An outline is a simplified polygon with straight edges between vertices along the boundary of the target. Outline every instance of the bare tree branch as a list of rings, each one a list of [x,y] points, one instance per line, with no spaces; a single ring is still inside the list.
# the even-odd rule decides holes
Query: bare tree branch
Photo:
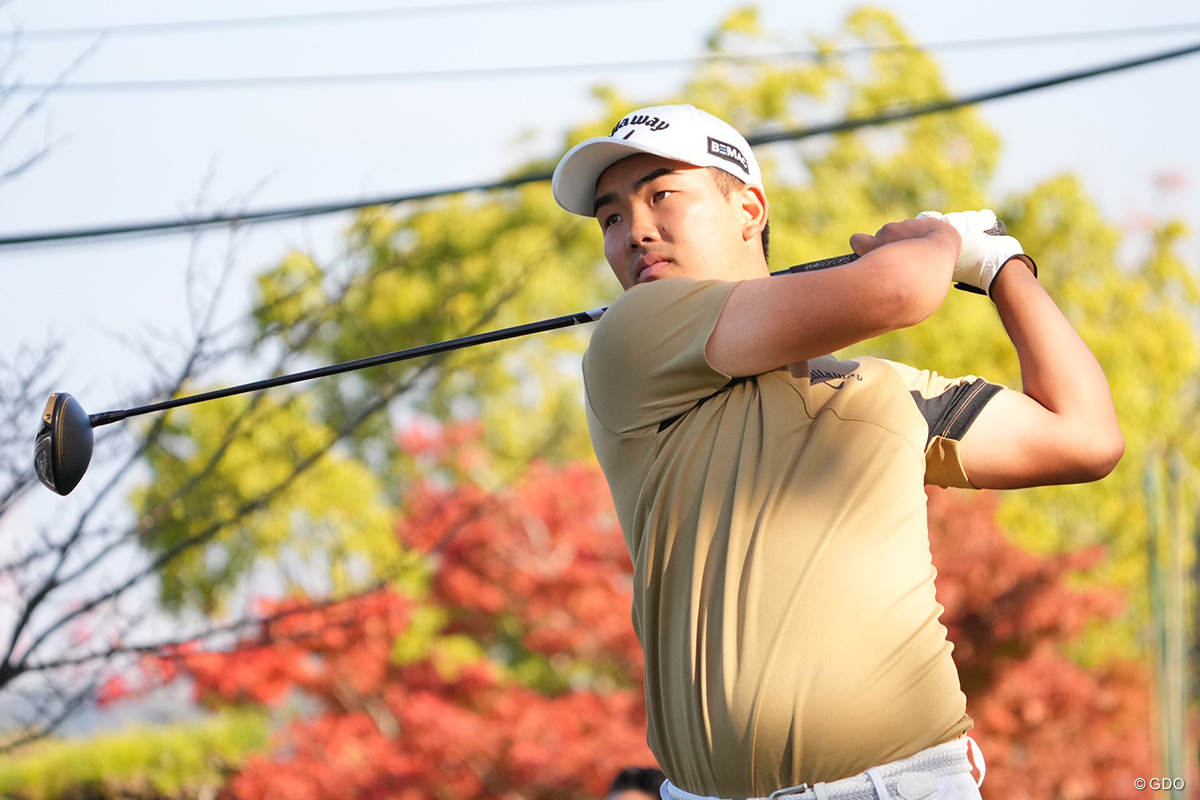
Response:
[[[166,616],[154,602],[131,614],[129,608],[143,592],[157,592],[155,580],[175,561],[270,508],[340,444],[353,441],[365,424],[402,396],[425,391],[450,356],[442,355],[387,369],[368,396],[351,400],[355,391],[329,393],[338,421],[311,450],[296,453],[287,475],[169,546],[155,550],[154,530],[172,508],[198,490],[270,410],[295,404],[304,392],[298,388],[268,408],[265,394],[255,395],[221,433],[203,461],[166,498],[134,520],[113,521],[114,507],[124,507],[119,494],[153,448],[163,447],[173,431],[165,414],[135,431],[106,430],[96,436],[105,478],[72,517],[23,540],[0,567],[0,576],[13,586],[12,613],[0,623],[0,697],[19,700],[26,712],[25,729],[0,745],[0,753],[49,734],[91,700],[111,670],[146,654],[166,656],[185,644],[213,642],[258,628],[265,629],[293,614],[328,608],[384,587],[391,571],[407,568],[400,562],[375,570],[365,588],[350,595],[324,599],[275,615],[245,617],[218,625],[207,619],[187,634],[148,635],[145,629]],[[202,263],[198,238],[193,238],[185,269],[188,310],[187,331],[168,367],[163,334],[142,342],[140,353],[158,376],[171,376],[140,392],[144,399],[176,396],[283,330],[264,323],[272,309],[313,292],[313,286],[296,285],[252,310],[253,329],[247,330],[244,318],[230,326],[220,326],[217,314],[234,271],[235,243],[241,232],[233,229],[219,270]],[[288,320],[288,340],[272,360],[271,371],[280,375],[332,324],[357,324],[343,313],[343,300],[397,264],[363,265],[353,257],[363,252],[348,237],[343,255],[344,275],[324,267],[317,298],[301,320]],[[39,410],[58,348],[57,343],[17,365],[0,361],[0,412],[19,419]],[[28,451],[33,443],[14,431],[0,434],[0,453],[13,452],[0,469],[0,518],[25,499],[34,481]],[[53,92],[50,88],[29,102],[0,134],[0,150],[12,147],[18,133],[40,116]],[[485,329],[522,283],[520,278],[500,291],[466,331]],[[5,168],[0,164],[0,181],[31,169],[52,149],[48,131],[42,148]],[[374,331],[362,326],[356,331],[364,342],[386,345]],[[78,68],[96,48],[95,44],[62,73],[60,81]],[[11,56],[0,70],[0,104],[4,96],[4,69],[13,63]],[[204,183],[194,202],[204,204],[210,182]],[[71,638],[97,630],[82,646]]]
[[[114,588],[77,605],[74,609],[63,614],[40,633],[26,649],[25,654],[12,664],[18,635],[28,623],[33,611],[57,586],[73,584],[102,561],[103,554],[96,555],[72,573],[60,574],[66,555],[66,550],[49,576],[27,604],[14,630],[8,651],[0,662],[0,688],[5,684],[6,671],[20,672],[28,668],[28,654],[35,652],[51,635],[73,620],[115,598],[154,575],[182,554],[209,541],[231,526],[268,506],[314,466],[336,445],[354,432],[370,417],[388,405],[397,394],[418,384],[418,377],[445,359],[444,355],[428,360],[414,371],[416,377],[382,392],[374,399],[365,403],[351,418],[322,445],[302,458],[284,479],[243,504],[229,518],[216,520],[197,533],[177,543],[155,556],[143,567]],[[236,436],[237,425],[248,419],[243,413],[210,460],[210,466],[222,457]],[[499,304],[493,304],[473,328],[485,327],[498,311]],[[170,503],[162,503],[157,510],[143,518],[143,529],[164,512]],[[189,484],[199,480],[206,469],[197,471]],[[506,290],[505,296],[519,291],[515,285]],[[68,539],[68,544],[78,540],[78,535]]]
[[[101,43],[98,39],[85,49],[45,88],[36,93],[15,116],[5,129],[0,130],[0,152],[10,146],[14,136],[28,125],[43,108],[55,91],[97,51]],[[6,168],[0,174],[0,182],[11,179],[24,172],[37,163],[49,152],[56,143],[47,131],[43,138],[43,144],[32,154],[18,160],[17,164]],[[3,79],[3,71],[0,71],[0,80],[6,88],[5,100],[11,97],[11,93],[19,86],[19,82],[12,82]],[[9,69],[15,52],[15,48],[4,68]]]

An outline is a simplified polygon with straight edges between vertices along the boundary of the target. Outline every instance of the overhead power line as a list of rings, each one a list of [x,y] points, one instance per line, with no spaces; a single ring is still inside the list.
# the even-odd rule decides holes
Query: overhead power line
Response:
[[[342,212],[375,206],[385,206],[467,192],[501,190],[550,180],[552,173],[541,172],[492,182],[468,185],[390,196],[206,216],[201,217],[14,235],[0,238],[0,248],[11,248],[103,238],[108,239],[199,231],[216,227],[236,226],[296,219]],[[756,134],[746,138],[752,146],[796,140],[891,123],[1018,95],[1174,59],[1200,52],[1200,42],[1186,47],[972,94],[958,98],[932,102],[865,117],[850,118],[825,125]]]
[[[1162,25],[1093,31],[1035,34],[947,41],[923,45],[888,45],[849,47],[831,51],[793,50],[751,54],[724,54],[611,62],[596,62],[432,69],[424,68],[386,72],[197,78],[104,80],[51,83],[19,83],[5,89],[10,93],[52,92],[56,95],[78,95],[229,90],[286,89],[310,87],[489,79],[494,80],[543,75],[558,76],[567,74],[674,68],[719,63],[752,63],[843,58],[882,52],[939,51],[1059,44],[1066,42],[1152,35],[1174,35],[1200,29],[1199,22],[1176,25]]]
[[[46,40],[67,38],[145,36],[190,32],[233,30],[242,28],[286,27],[333,23],[368,21],[426,15],[515,10],[528,7],[549,6],[560,7],[573,4],[599,5],[599,0],[465,0],[457,3],[443,2],[385,8],[346,9],[337,11],[311,12],[286,15],[269,15],[84,26],[70,26],[51,28],[22,28],[0,31],[0,39]],[[1177,33],[1196,27],[1197,23],[1186,22],[1099,30],[1026,35],[1010,38],[1014,42],[1025,41],[1032,43],[1059,40],[1076,40],[1114,36]],[[618,0],[604,0],[606,6]]]
[[[559,7],[570,4],[598,4],[597,0],[468,0],[457,3],[443,2],[387,8],[349,9],[337,11],[298,13],[287,15],[254,16],[133,23],[112,25],[22,29],[0,32],[0,38],[36,39],[40,40],[100,36],[110,37],[155,35],[169,33],[320,24],[335,22],[350,22],[422,15],[520,9],[524,7],[549,6]],[[604,0],[608,5],[618,0]]]

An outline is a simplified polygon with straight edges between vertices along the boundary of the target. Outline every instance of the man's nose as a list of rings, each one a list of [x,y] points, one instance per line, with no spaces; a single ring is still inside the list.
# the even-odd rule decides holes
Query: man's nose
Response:
[[[648,242],[656,241],[659,237],[657,222],[652,212],[648,209],[636,207],[630,210],[629,245],[631,249],[636,249]]]

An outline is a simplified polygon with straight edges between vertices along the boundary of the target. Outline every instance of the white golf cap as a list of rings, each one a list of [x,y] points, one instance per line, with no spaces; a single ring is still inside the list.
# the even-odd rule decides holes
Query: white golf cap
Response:
[[[596,184],[603,171],[623,158],[640,153],[647,153],[703,167],[716,167],[751,185],[762,188],[761,170],[745,138],[729,124],[709,113],[689,105],[664,105],[640,109],[627,114],[613,129],[610,135],[586,140],[576,145],[564,155],[553,174],[552,189],[556,202],[567,211],[584,216],[593,216]]]

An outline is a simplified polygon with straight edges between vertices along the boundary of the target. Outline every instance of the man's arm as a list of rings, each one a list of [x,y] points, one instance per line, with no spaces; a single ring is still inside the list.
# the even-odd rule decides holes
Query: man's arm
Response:
[[[862,258],[845,266],[817,272],[747,280],[733,290],[709,339],[705,353],[712,367],[733,377],[759,374],[787,365],[823,355],[883,333],[916,324],[931,315],[944,299],[961,245],[960,235],[951,225],[936,219],[912,219],[885,225],[876,235],[855,234],[850,245]]]
[[[1007,489],[1038,485],[1085,482],[1099,479],[1110,473],[1124,453],[1124,443],[1105,376],[1098,362],[1030,270],[1014,260],[1000,272],[990,290],[1004,328],[1015,346],[1020,362],[1023,391],[1003,390],[986,405],[959,445],[964,471],[975,487]]]

